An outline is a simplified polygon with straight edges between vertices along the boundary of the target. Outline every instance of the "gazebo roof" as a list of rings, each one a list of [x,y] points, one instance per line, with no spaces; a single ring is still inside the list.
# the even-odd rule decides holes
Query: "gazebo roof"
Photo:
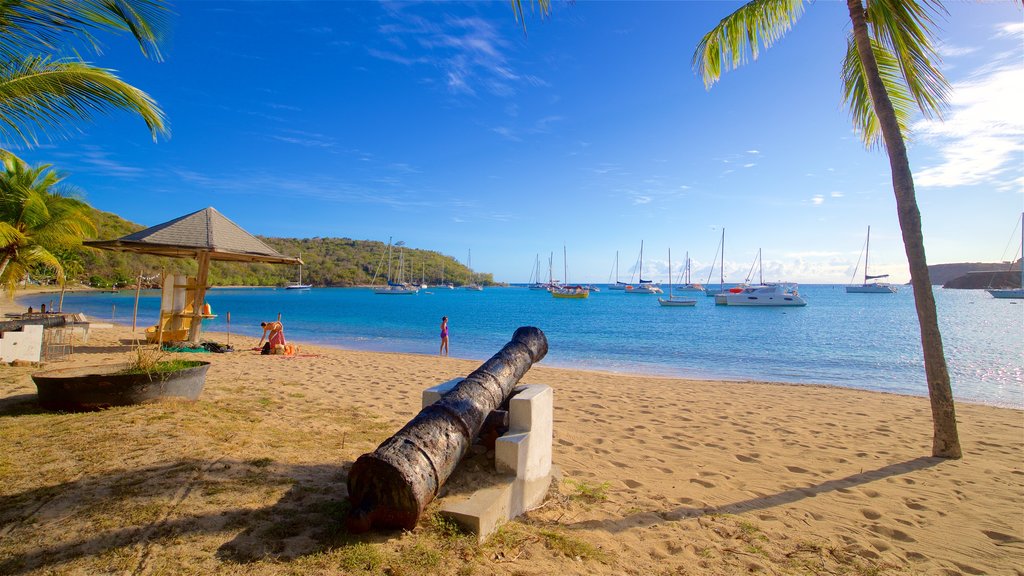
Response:
[[[172,257],[197,257],[200,252],[208,252],[211,260],[273,263],[286,264],[302,264],[301,258],[284,256],[234,223],[212,207],[204,209],[114,240],[83,242],[86,246],[117,251],[126,251]]]

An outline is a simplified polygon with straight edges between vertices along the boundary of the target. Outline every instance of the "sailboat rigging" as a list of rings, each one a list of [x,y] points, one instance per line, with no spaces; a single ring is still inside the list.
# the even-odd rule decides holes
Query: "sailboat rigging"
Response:
[[[693,299],[676,297],[672,295],[672,281],[671,248],[668,252],[669,274],[669,295],[668,299],[658,298],[659,305],[667,307],[690,307],[695,306],[697,300]]]
[[[311,288],[311,284],[303,284],[302,279],[302,270],[303,266],[301,262],[301,252],[299,256],[300,263],[298,265],[298,279],[296,282],[292,282],[285,286],[286,289],[291,290],[307,290]]]
[[[867,235],[863,254],[864,258],[864,270],[863,283],[860,285],[852,285],[846,286],[845,291],[849,293],[897,293],[897,288],[887,282],[879,282],[878,280],[889,276],[888,274],[876,275],[869,275],[868,270],[868,263],[870,240],[870,226],[867,227]],[[860,265],[858,261],[858,267],[855,267],[854,280]]]
[[[1020,249],[1021,259],[1017,261],[1021,271],[1021,286],[1017,288],[1003,289],[989,289],[987,290],[993,297],[1001,299],[1019,299],[1024,298],[1024,213],[1021,214],[1021,242]],[[1011,261],[1011,270],[1012,268],[1012,259]]]

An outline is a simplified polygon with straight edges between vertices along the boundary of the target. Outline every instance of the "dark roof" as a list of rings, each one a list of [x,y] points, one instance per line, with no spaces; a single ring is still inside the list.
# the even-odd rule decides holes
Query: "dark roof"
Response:
[[[299,258],[284,256],[234,223],[212,207],[204,209],[114,240],[84,242],[85,246],[117,251],[125,251],[174,257],[195,257],[201,252],[209,252],[211,260],[279,263],[286,264],[297,264],[302,262]]]

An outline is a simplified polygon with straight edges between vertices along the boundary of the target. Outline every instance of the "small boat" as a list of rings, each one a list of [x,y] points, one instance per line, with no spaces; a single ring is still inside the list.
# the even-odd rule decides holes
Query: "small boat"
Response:
[[[292,282],[285,286],[286,289],[291,290],[307,290],[311,288],[311,285],[302,283],[302,264],[298,264],[298,279],[296,282]],[[301,261],[301,253],[299,257]]]
[[[889,276],[888,274],[876,275],[868,275],[868,261],[870,237],[870,226],[868,226],[867,235],[864,252],[864,272],[863,283],[860,285],[850,285],[845,288],[846,293],[882,293],[891,294],[897,292],[897,287],[887,282],[879,282],[878,280]],[[854,276],[855,278],[859,266],[855,267]]]
[[[669,248],[669,295],[668,299],[658,298],[659,305],[667,307],[694,307],[697,301],[693,299],[676,297],[672,295],[672,278],[671,255],[671,251]]]
[[[585,299],[589,297],[590,291],[587,287],[580,285],[559,285],[552,287],[550,292],[554,298],[573,299]],[[568,279],[566,256],[566,250],[563,246],[563,276]]]
[[[649,280],[645,280],[642,278],[643,250],[643,241],[642,241],[638,263],[639,277],[639,284],[635,286],[630,285],[626,286],[625,291],[628,294],[660,294],[664,292],[658,285]]]
[[[1002,299],[1020,299],[1024,298],[1024,213],[1022,213],[1021,220],[1021,259],[1017,261],[1021,271],[1021,286],[1017,288],[1001,289],[990,289],[986,290],[995,298]],[[1012,268],[1012,260],[1011,262],[1011,270]]]
[[[375,294],[388,295],[412,295],[418,293],[418,288],[404,282],[404,242],[400,241],[394,245],[400,248],[400,260],[397,277],[393,280],[392,275],[391,257],[392,249],[391,239],[389,238],[387,259],[388,257],[388,277],[387,284],[382,287],[378,287],[374,289]]]
[[[699,283],[692,283],[690,278],[691,262],[687,251],[686,259],[686,263],[683,270],[680,275],[683,282],[682,285],[676,286],[675,285],[674,292],[691,293],[704,293],[705,289],[703,285]]]
[[[720,243],[716,253],[716,257],[720,255],[720,285],[718,289],[705,288],[705,296],[710,297],[715,297],[726,292],[724,281],[724,242],[725,230],[723,226]],[[712,264],[706,284],[710,285],[712,275],[714,268],[714,258]],[[719,304],[718,300],[716,297],[716,304]]]
[[[609,290],[613,290],[624,291],[629,284],[619,281],[618,262],[619,264],[619,253],[620,252],[616,251],[616,256],[614,269],[614,273],[615,279],[614,283],[611,282],[611,278],[609,278],[609,284],[608,286]]]
[[[471,291],[483,291],[483,287],[475,282],[474,278],[474,274],[471,265],[471,248],[468,252],[467,263],[467,267],[470,272],[470,283],[462,287],[465,289]]]

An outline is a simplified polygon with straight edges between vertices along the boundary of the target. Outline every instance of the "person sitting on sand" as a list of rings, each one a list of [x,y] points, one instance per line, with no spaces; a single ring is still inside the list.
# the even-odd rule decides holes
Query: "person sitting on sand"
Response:
[[[274,321],[272,322],[261,322],[261,326],[263,329],[263,334],[257,347],[262,347],[264,339],[267,338],[269,333],[268,341],[271,347],[274,348],[279,345],[283,347],[286,343],[283,331],[283,324],[279,321]]]

